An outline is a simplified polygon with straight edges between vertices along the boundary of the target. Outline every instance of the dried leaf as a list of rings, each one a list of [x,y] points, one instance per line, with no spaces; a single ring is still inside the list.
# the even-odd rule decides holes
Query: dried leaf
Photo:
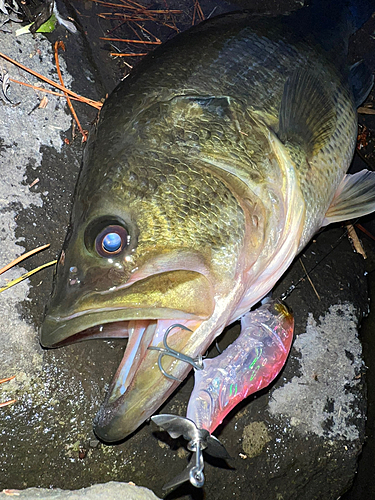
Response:
[[[48,99],[47,96],[44,96],[40,102],[38,108],[40,109],[44,109],[46,108],[48,103]]]

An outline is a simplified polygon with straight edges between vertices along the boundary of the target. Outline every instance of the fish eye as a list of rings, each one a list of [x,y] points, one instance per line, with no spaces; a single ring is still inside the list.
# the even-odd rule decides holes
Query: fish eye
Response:
[[[95,240],[95,247],[96,251],[100,256],[105,257],[111,257],[118,254],[122,252],[122,250],[128,246],[128,234],[126,230],[123,226],[117,225],[109,225],[99,232]]]

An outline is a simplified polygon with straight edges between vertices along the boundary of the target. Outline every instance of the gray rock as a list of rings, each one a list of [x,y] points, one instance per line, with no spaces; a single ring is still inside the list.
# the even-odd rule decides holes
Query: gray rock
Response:
[[[331,306],[328,312],[316,322],[310,313],[305,333],[298,335],[293,345],[294,349],[300,354],[300,374],[293,377],[291,381],[273,391],[269,409],[271,415],[290,419],[290,423],[303,435],[314,434],[325,439],[342,440],[353,442],[359,439],[359,428],[354,422],[363,417],[358,399],[363,395],[355,389],[361,384],[364,365],[362,358],[362,348],[357,335],[358,323],[354,307],[349,303]]]
[[[16,490],[0,493],[0,499],[9,499],[9,496],[15,496],[19,499],[30,500],[159,500],[150,490],[127,483],[122,483],[110,482],[105,484],[99,484],[86,488],[74,491],[67,491],[60,489],[51,490],[39,488],[32,488],[25,490]]]

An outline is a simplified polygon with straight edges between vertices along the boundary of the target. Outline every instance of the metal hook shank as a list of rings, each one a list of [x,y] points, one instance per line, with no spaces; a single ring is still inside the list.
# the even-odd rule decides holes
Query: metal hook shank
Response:
[[[173,349],[169,346],[167,342],[167,338],[172,329],[177,328],[191,332],[193,331],[181,324],[174,324],[169,327],[165,332],[163,339],[164,348],[162,347],[151,346],[147,348],[150,350],[155,350],[160,352],[158,359],[158,365],[160,370],[167,378],[181,382],[181,380],[167,373],[162,366],[161,359],[162,361],[162,357],[166,355],[174,357],[179,360],[187,363],[193,366],[194,369],[199,370],[203,369],[203,365],[201,355],[197,358],[193,358],[187,355]]]
[[[192,485],[197,488],[201,488],[204,484],[205,479],[203,474],[204,464],[201,445],[200,441],[195,442],[195,452],[193,456],[195,455],[195,466],[190,469],[189,474],[189,480]]]

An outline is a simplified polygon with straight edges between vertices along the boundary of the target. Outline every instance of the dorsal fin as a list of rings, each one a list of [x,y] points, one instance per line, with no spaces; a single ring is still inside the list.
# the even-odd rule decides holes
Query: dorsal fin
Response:
[[[336,121],[336,111],[332,100],[322,86],[319,81],[307,68],[299,68],[290,75],[285,84],[280,108],[279,119],[279,127],[278,134],[281,141],[299,146],[305,151],[308,157],[310,157],[318,152],[326,143],[333,132]]]
[[[363,103],[369,94],[374,83],[374,77],[369,69],[363,60],[362,60],[352,65],[350,69],[349,80],[353,93],[356,107]]]
[[[357,173],[346,175],[340,184],[324,219],[322,226],[332,223],[360,217],[366,215],[375,211],[375,172],[371,172],[367,170],[363,170]]]

